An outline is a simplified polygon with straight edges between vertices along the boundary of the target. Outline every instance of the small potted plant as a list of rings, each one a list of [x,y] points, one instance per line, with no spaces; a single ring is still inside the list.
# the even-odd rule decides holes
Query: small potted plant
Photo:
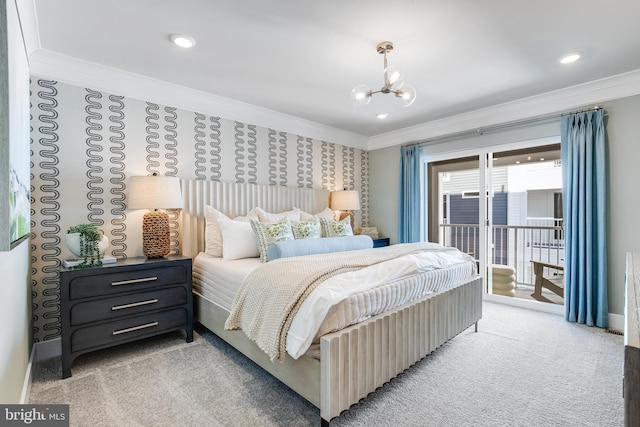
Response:
[[[66,242],[69,249],[74,255],[82,259],[82,262],[75,267],[78,268],[85,268],[99,266],[103,265],[101,256],[106,250],[108,246],[108,239],[101,230],[98,229],[96,225],[90,224],[79,224],[68,228],[66,236]]]

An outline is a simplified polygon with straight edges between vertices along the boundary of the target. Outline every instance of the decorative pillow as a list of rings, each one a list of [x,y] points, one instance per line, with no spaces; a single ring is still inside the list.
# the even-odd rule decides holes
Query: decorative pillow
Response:
[[[328,220],[334,220],[335,216],[334,211],[327,207],[322,211],[318,213],[314,214],[312,214],[302,211],[300,211],[300,220],[303,221],[308,220],[315,217],[316,218],[320,219],[324,218]],[[296,209],[298,208],[293,208]]]
[[[309,239],[275,242],[269,245],[267,251],[267,258],[270,262],[275,259],[288,257],[346,251],[373,248],[373,241],[369,236],[363,235],[357,235],[359,236],[333,237],[318,239]]]
[[[257,238],[249,222],[218,218],[222,234],[222,258],[225,260],[232,260],[246,258],[254,258],[260,255]]]
[[[253,220],[250,223],[257,238],[259,251],[260,256],[263,262],[267,262],[267,247],[272,243],[294,239],[291,227],[291,224],[288,218],[284,218],[279,221],[274,223],[264,223]]]
[[[300,210],[297,208],[293,208],[292,210],[279,213],[271,213],[267,212],[260,208],[254,208],[257,212],[259,222],[268,223],[274,223],[286,218],[292,221],[300,221]]]
[[[321,217],[320,222],[322,229],[322,237],[329,237],[353,236],[353,231],[351,226],[349,217],[346,217],[339,221],[329,220]]]
[[[216,257],[222,257],[223,251],[223,238],[219,222],[219,218],[228,220],[230,219],[213,207],[206,205],[205,210],[206,225],[205,232],[205,254]]]
[[[294,239],[321,238],[321,228],[320,223],[318,219],[314,217],[310,219],[305,221],[291,221],[291,225],[293,233]]]

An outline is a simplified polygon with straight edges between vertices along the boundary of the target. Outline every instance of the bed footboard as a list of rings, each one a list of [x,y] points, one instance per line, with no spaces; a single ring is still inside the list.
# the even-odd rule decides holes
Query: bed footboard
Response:
[[[340,331],[321,337],[321,406],[321,416],[324,421],[329,421],[443,344],[478,321],[482,315],[482,279],[479,277],[469,282],[428,296],[423,299],[396,309]]]
[[[275,363],[241,332],[224,330],[224,322],[230,312],[194,292],[195,315],[197,320],[310,402],[319,408],[322,421],[327,422],[396,376],[453,337],[478,321],[482,314],[482,279],[478,277],[471,281],[431,295],[417,301],[371,318],[367,321],[321,337],[321,361],[316,360],[306,355],[297,360],[287,357],[283,363]]]

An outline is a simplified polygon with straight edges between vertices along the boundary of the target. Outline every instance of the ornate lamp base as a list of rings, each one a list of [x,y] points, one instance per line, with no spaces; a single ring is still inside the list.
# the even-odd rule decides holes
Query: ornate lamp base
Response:
[[[168,215],[164,212],[158,211],[151,211],[143,216],[143,254],[148,258],[160,258],[170,253],[170,231]]]

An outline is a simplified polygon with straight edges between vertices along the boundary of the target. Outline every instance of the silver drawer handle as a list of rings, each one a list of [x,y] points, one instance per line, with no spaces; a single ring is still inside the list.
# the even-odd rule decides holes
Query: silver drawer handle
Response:
[[[112,286],[116,286],[130,284],[145,282],[153,281],[157,280],[157,277],[149,277],[147,278],[135,279],[123,281],[116,282],[112,282],[111,284]]]
[[[134,331],[152,327],[156,326],[160,323],[156,322],[152,322],[150,323],[137,326],[119,330],[111,332],[113,336]]]
[[[111,307],[112,311],[129,308],[145,305],[156,303],[158,302],[158,299],[151,299],[149,300],[121,305]]]

